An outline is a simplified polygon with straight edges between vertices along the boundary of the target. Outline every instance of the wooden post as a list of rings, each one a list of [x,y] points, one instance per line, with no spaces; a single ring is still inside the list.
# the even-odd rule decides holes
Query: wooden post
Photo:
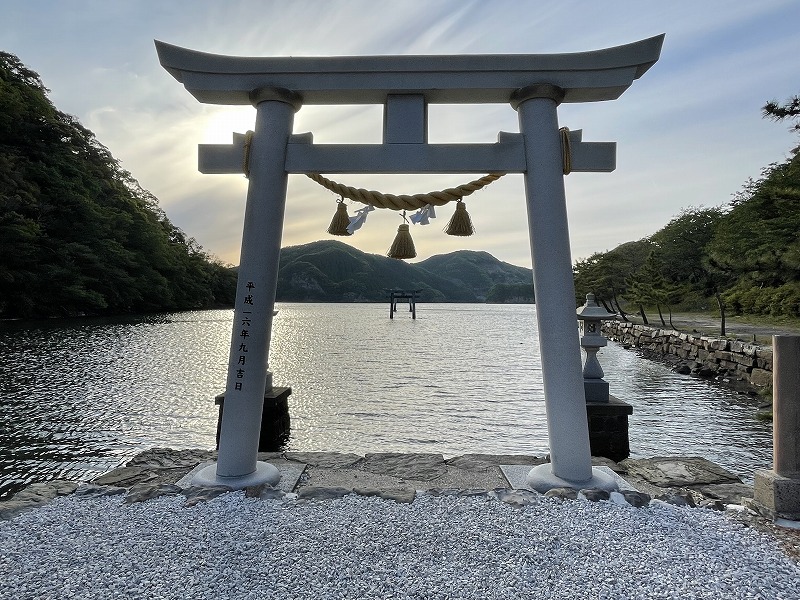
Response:
[[[773,459],[773,470],[755,472],[754,501],[758,509],[772,518],[783,518],[800,521],[800,335],[773,335],[773,436],[774,440]]]

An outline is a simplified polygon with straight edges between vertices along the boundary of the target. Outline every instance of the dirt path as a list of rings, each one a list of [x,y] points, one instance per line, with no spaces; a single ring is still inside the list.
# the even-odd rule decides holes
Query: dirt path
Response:
[[[739,317],[732,317],[727,319],[726,326],[726,337],[739,339],[764,345],[771,345],[771,335],[800,335],[800,326],[780,324],[759,324],[747,322]],[[675,329],[681,332],[708,335],[718,337],[720,333],[720,320],[705,314],[685,313],[675,313],[672,317],[672,323]],[[658,316],[648,314],[650,325],[656,327],[661,326]],[[640,318],[629,315],[629,320],[638,323],[642,323]]]

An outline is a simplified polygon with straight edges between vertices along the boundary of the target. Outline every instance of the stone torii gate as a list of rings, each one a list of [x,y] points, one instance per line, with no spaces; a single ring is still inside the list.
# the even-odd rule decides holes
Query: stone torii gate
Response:
[[[218,461],[195,476],[195,482],[241,488],[263,482],[275,484],[281,478],[275,467],[256,460],[263,399],[268,381],[268,360],[288,178],[288,173],[520,173],[524,175],[551,462],[532,469],[526,482],[540,492],[555,487],[616,487],[612,477],[592,468],[576,315],[564,185],[565,162],[574,171],[614,171],[616,143],[583,143],[580,130],[568,134],[568,143],[562,144],[556,109],[561,102],[590,102],[616,99],[658,60],[664,35],[622,46],[584,53],[541,55],[376,56],[362,57],[233,57],[198,52],[155,41],[161,65],[201,103],[236,105],[253,104],[257,111],[253,136],[234,134],[232,145],[199,145],[199,170],[204,173],[246,173],[249,179]],[[499,132],[496,144],[429,144],[427,140],[427,107],[429,103],[452,104],[509,103],[518,113],[520,133]],[[383,144],[314,144],[311,133],[292,135],[293,115],[303,105],[334,105],[339,104],[383,104]]]

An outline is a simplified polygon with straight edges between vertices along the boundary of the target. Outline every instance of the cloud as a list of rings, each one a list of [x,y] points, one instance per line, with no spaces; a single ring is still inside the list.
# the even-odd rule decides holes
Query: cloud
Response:
[[[31,68],[40,72],[57,107],[80,118],[145,187],[155,193],[169,218],[211,252],[230,262],[237,262],[247,182],[241,175],[202,175],[197,172],[197,143],[228,143],[231,133],[253,128],[254,109],[200,105],[157,63],[153,38],[211,53],[260,56],[578,52],[622,44],[667,32],[662,59],[617,101],[559,107],[560,124],[584,131],[584,140],[618,142],[617,171],[609,174],[572,173],[566,180],[573,259],[652,234],[685,206],[724,204],[742,184],[797,143],[785,126],[761,120],[760,107],[769,98],[784,98],[798,92],[800,39],[796,34],[800,6],[791,1],[732,3],[721,0],[690,4],[622,0],[616,3],[416,0],[388,4],[365,0],[341,2],[244,0],[221,3],[208,0],[126,3],[79,0],[72,2],[10,0],[5,4],[0,39]],[[467,200],[478,234],[470,238],[450,238],[441,232],[450,210],[442,209],[441,223],[412,230],[420,257],[461,248],[489,251],[504,260],[529,266],[527,215],[521,175],[510,175]],[[508,106],[430,106],[429,137],[433,143],[494,142],[499,130],[518,131],[516,112]],[[380,143],[382,126],[380,106],[306,107],[296,114],[295,132],[313,131],[316,143]],[[300,175],[291,175],[283,240],[288,245],[324,238],[336,198]],[[469,180],[471,175],[341,176],[344,183],[391,192],[430,191]],[[381,212],[347,242],[369,252],[384,253],[400,220],[395,213]]]

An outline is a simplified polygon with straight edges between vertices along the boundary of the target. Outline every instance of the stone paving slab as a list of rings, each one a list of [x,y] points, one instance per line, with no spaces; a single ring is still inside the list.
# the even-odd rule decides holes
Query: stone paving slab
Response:
[[[245,490],[254,497],[291,497],[312,500],[352,493],[389,499],[399,502],[412,502],[419,493],[491,495],[522,506],[532,500],[525,480],[531,468],[547,460],[527,455],[467,454],[445,460],[441,454],[419,453],[372,453],[362,457],[356,454],[332,452],[270,452],[258,454],[258,459],[276,466],[282,476],[276,489]],[[658,457],[651,459],[628,459],[619,464],[606,460],[593,458],[593,465],[616,478],[623,495],[640,493],[671,504],[709,506],[722,509],[752,495],[752,489],[720,466],[698,457]],[[126,464],[80,487],[86,495],[126,493],[126,501],[135,502],[166,494],[182,494],[187,497],[187,505],[207,500],[228,490],[191,487],[191,477],[216,459],[216,451],[176,450],[157,448],[139,454]],[[9,501],[0,502],[0,518],[10,518],[22,511],[40,506],[57,496],[75,492],[76,483],[55,481],[31,485]]]
[[[652,484],[663,488],[695,486],[712,484],[741,483],[740,479],[735,474],[712,462],[700,457],[656,457],[647,459],[628,459],[621,461],[620,465],[625,468],[630,475],[638,477]]]
[[[377,474],[388,475],[411,480],[425,481],[438,479],[447,473],[448,468],[442,454],[416,453],[371,453],[365,455],[364,460],[358,465],[361,470]]]
[[[344,468],[350,468],[363,461],[364,457],[360,455],[350,453],[330,452],[286,452],[283,456],[289,460],[295,461],[306,464],[312,467],[329,468],[333,469]]]
[[[389,474],[356,469],[325,469],[309,467],[298,484],[298,490],[306,486],[329,487],[393,489],[403,489],[412,491],[436,488],[474,488],[491,489],[508,485],[498,467],[489,467],[481,470],[471,469],[467,470],[445,465],[441,470],[437,470],[438,475],[431,478],[432,472],[427,466],[416,472],[411,467],[400,469],[393,469]],[[398,472],[413,477],[399,477]],[[420,474],[424,477],[419,479]]]
[[[467,470],[474,469],[479,470],[494,466],[523,464],[524,465],[538,465],[547,462],[547,458],[530,455],[521,455],[503,454],[499,455],[487,454],[466,454],[454,457],[445,461],[447,465]]]

